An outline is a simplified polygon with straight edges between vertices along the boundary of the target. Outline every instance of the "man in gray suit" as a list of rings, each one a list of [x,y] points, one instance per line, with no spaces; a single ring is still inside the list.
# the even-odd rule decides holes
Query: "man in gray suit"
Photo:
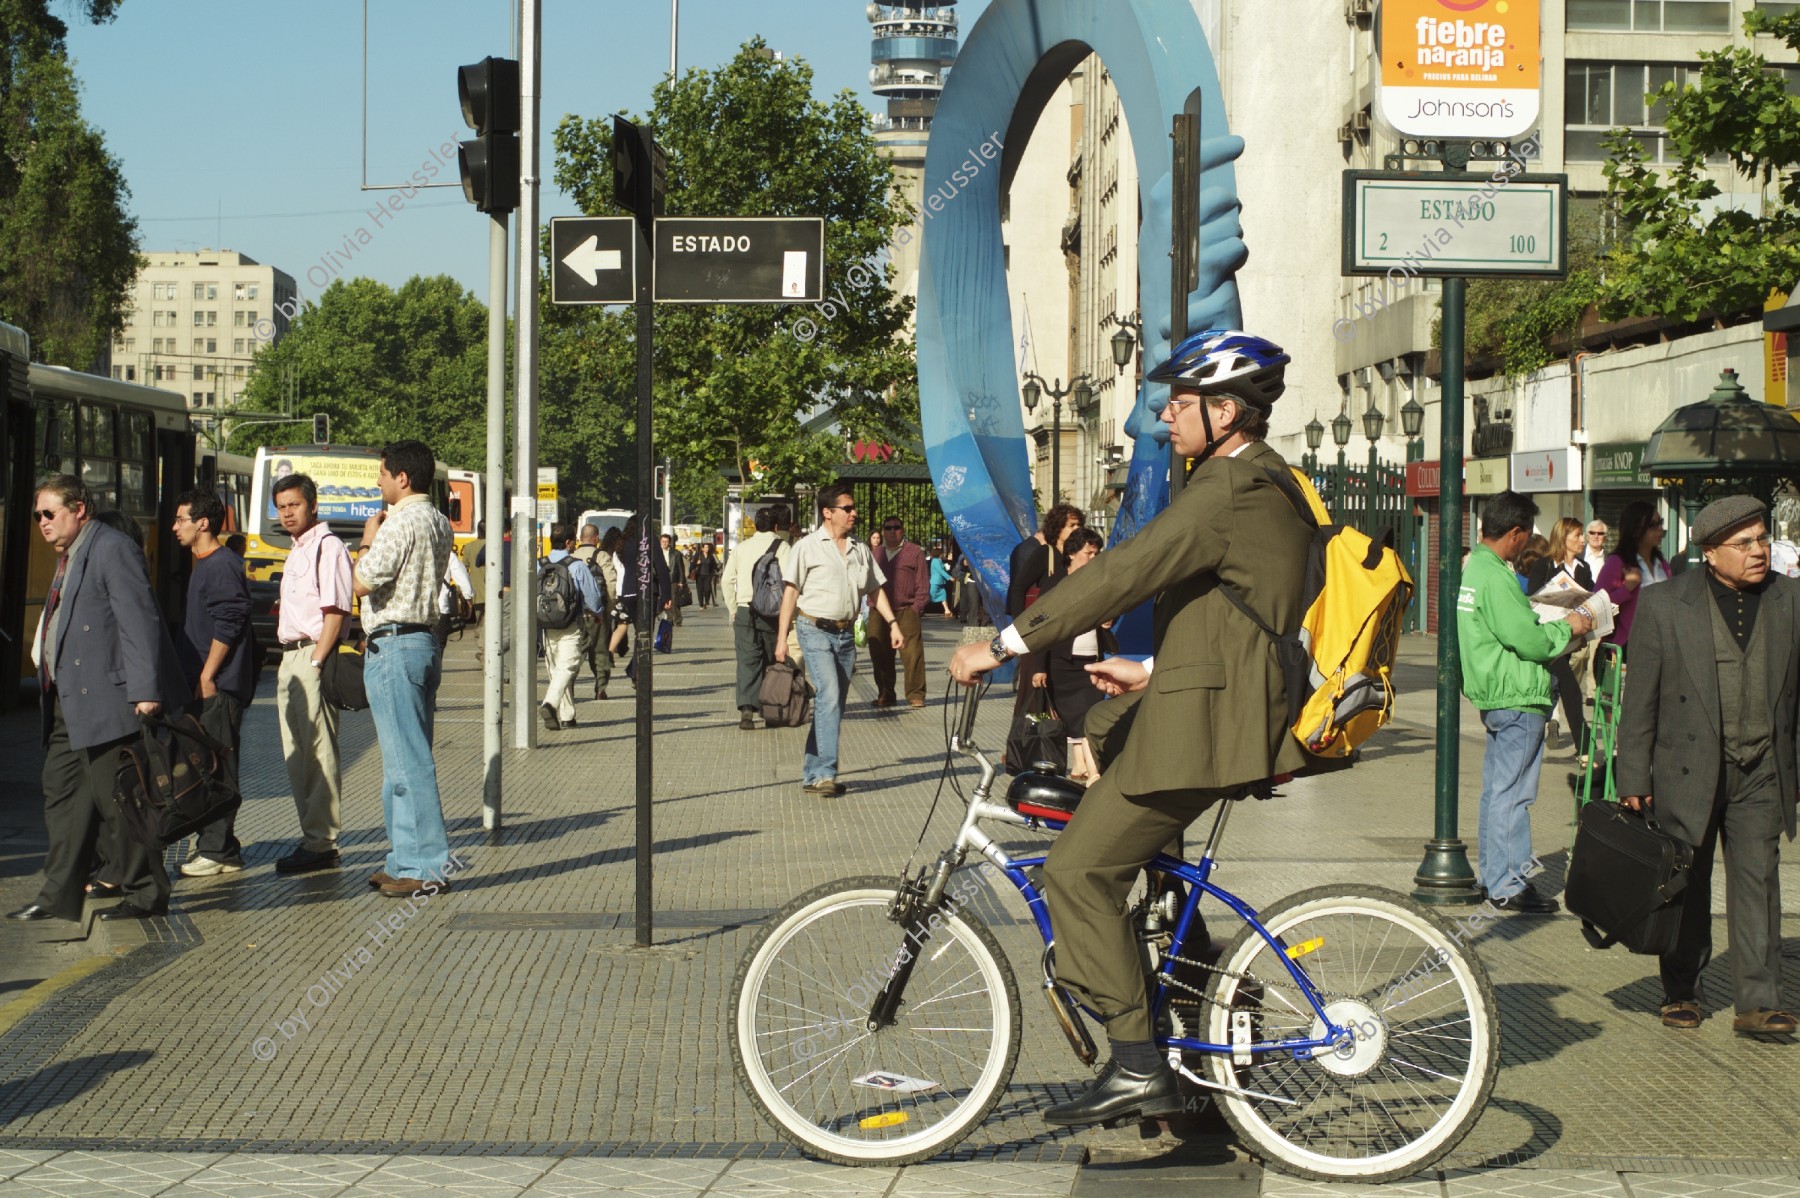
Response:
[[[104,830],[114,837],[111,857],[120,871],[125,900],[99,914],[102,919],[142,918],[166,913],[171,885],[160,857],[126,833],[113,794],[119,747],[139,734],[141,717],[181,708],[188,696],[171,638],[158,613],[143,553],[129,536],[94,520],[92,498],[78,477],[60,474],[47,477],[37,490],[33,515],[43,536],[59,556],[34,645],[46,755],[43,773],[48,848],[38,900],[11,915],[12,919],[81,918],[84,884],[95,838]]]
[[[1769,570],[1770,541],[1764,504],[1749,496],[1731,496],[1708,505],[1695,521],[1690,535],[1703,549],[1707,567],[1645,591],[1636,615],[1627,660],[1617,778],[1622,801],[1634,810],[1652,809],[1663,828],[1696,847],[1676,950],[1659,958],[1665,998],[1660,1015],[1665,1026],[1692,1029],[1702,1022],[1700,975],[1711,958],[1711,876],[1715,846],[1723,843],[1727,876],[1727,916],[1736,1006],[1735,1031],[1747,1034],[1793,1034],[1797,1018],[1781,1007],[1781,947],[1778,863],[1780,833],[1794,837],[1796,826],[1796,671],[1800,666],[1800,587]]]

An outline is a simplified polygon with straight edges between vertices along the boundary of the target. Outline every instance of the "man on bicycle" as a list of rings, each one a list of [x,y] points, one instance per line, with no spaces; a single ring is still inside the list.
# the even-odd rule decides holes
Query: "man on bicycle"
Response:
[[[1229,329],[1192,334],[1145,377],[1172,385],[1161,415],[1177,453],[1194,460],[1184,491],[1138,534],[1059,583],[989,645],[966,645],[952,658],[952,675],[965,684],[1018,654],[1060,643],[1145,600],[1154,600],[1152,661],[1113,659],[1086,667],[1103,691],[1128,697],[1130,733],[1051,850],[1043,875],[1056,934],[1057,981],[1105,1022],[1112,1056],[1089,1091],[1046,1112],[1047,1122],[1068,1126],[1174,1114],[1182,1108],[1176,1076],[1156,1050],[1143,969],[1127,908],[1133,881],[1157,852],[1217,801],[1302,764],[1301,749],[1288,728],[1285,688],[1274,642],[1233,605],[1221,588],[1230,586],[1270,627],[1286,635],[1299,630],[1310,531],[1273,480],[1290,467],[1264,440],[1290,355],[1260,337]]]

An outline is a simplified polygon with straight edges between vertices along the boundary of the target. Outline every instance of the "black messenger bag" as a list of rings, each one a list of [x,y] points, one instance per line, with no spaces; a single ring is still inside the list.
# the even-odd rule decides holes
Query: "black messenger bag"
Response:
[[[1593,947],[1603,949],[1620,942],[1635,954],[1658,955],[1674,950],[1679,933],[1682,908],[1681,898],[1690,878],[1694,847],[1662,830],[1652,816],[1598,800],[1582,805],[1564,896],[1568,910],[1582,919],[1582,933]]]

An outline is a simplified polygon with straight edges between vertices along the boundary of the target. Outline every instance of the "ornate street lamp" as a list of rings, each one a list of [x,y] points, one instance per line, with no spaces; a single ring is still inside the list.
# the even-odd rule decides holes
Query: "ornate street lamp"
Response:
[[[1403,431],[1409,441],[1420,437],[1425,410],[1416,398],[1410,398],[1402,407],[1400,413]]]
[[[1141,329],[1139,313],[1135,312],[1129,317],[1115,317],[1115,323],[1119,326],[1110,339],[1112,356],[1119,373],[1130,363]]]
[[[1325,428],[1317,418],[1316,414],[1303,429],[1308,450],[1305,456],[1306,469],[1308,474],[1316,477],[1318,470],[1317,452],[1322,444]]]
[[[1052,462],[1052,482],[1051,505],[1060,502],[1060,442],[1062,399],[1073,396],[1077,408],[1085,407],[1092,397],[1091,378],[1084,372],[1073,377],[1066,388],[1059,377],[1052,385],[1034,372],[1027,372],[1022,388],[1022,397],[1027,411],[1034,411],[1041,397],[1047,392],[1053,405]]]

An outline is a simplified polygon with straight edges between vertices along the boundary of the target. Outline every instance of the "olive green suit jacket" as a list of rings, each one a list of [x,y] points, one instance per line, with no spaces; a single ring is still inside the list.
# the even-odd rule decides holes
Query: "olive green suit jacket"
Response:
[[[1228,582],[1269,626],[1287,635],[1302,622],[1307,553],[1312,533],[1266,472],[1290,469],[1272,447],[1254,442],[1233,458],[1209,458],[1194,471],[1173,504],[1122,545],[1106,551],[1033,604],[1016,622],[1029,649],[1045,650],[1153,597],[1154,668],[1147,690],[1138,695],[1129,738],[1107,771],[1126,796],[1229,787],[1255,782],[1304,765],[1304,753],[1288,728],[1285,689],[1274,643],[1219,590]]]

